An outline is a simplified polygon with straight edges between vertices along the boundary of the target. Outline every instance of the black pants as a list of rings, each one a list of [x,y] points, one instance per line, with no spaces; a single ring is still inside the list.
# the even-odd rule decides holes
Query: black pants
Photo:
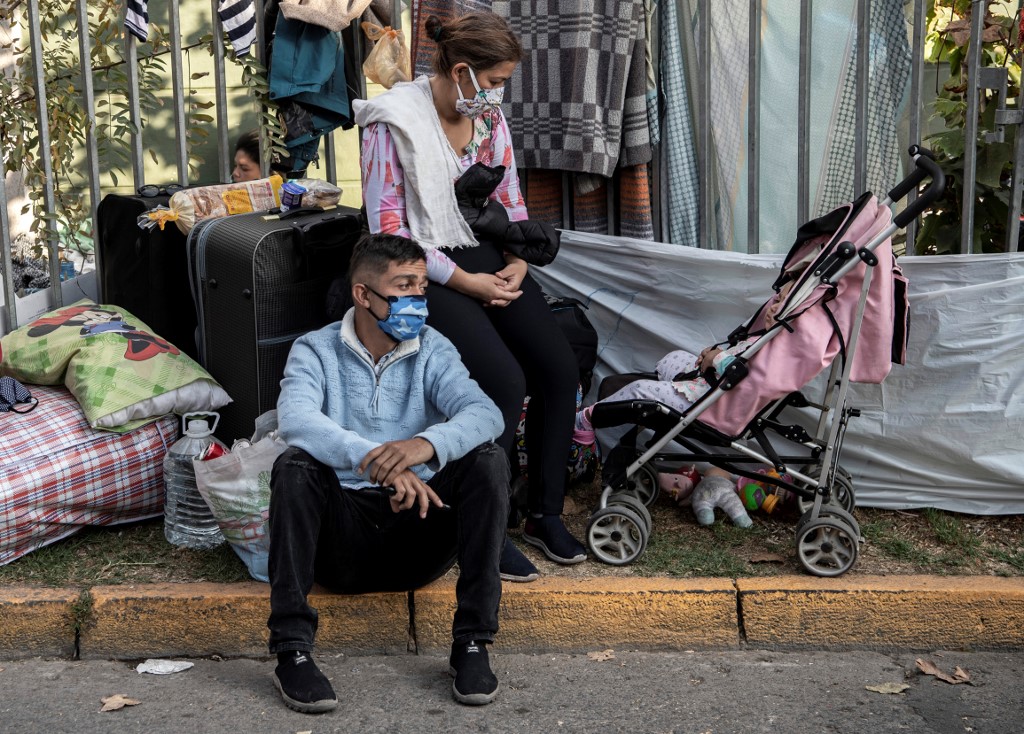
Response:
[[[461,568],[456,587],[457,607],[453,623],[454,641],[492,640],[497,630],[501,583],[498,569],[508,511],[508,464],[501,448],[489,442],[445,466],[428,483],[451,510],[431,507],[425,520],[419,517],[417,507],[394,514],[386,494],[377,489],[343,490],[333,470],[299,449],[289,448],[275,462],[271,479],[269,577],[271,583],[270,652],[312,650],[319,616],[306,599],[314,581],[335,592],[347,594],[414,590],[443,575],[457,560]]]
[[[454,343],[471,375],[502,412],[506,429],[496,442],[511,455],[525,395],[531,396],[525,428],[529,479],[528,507],[531,512],[562,514],[568,459],[575,414],[575,398],[578,382],[578,366],[572,349],[551,313],[536,282],[528,274],[522,285],[522,296],[505,307],[484,307],[479,301],[444,286],[432,284],[428,292],[429,324],[440,331]],[[504,259],[496,248],[487,243],[474,247],[444,251],[468,273],[495,273],[505,267]]]

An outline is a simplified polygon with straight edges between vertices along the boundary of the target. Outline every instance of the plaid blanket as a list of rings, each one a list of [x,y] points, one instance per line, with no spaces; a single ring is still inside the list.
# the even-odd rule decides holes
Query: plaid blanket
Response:
[[[507,86],[505,111],[513,133],[513,143],[519,167],[555,169],[589,173],[610,177],[616,168],[650,162],[652,155],[646,93],[646,71],[645,14],[643,1],[629,0],[493,0],[492,11],[508,19],[523,44],[526,55]]]
[[[63,387],[32,385],[29,390],[40,400],[38,407],[28,414],[0,413],[0,547],[0,565],[4,565],[36,549],[63,538],[88,525],[113,525],[161,515],[163,502],[163,458],[168,447],[177,438],[177,419],[172,415],[122,435],[91,428],[74,396]]]

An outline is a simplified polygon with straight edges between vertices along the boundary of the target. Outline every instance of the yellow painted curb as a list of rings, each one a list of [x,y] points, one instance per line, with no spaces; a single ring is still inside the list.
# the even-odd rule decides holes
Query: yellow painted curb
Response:
[[[135,587],[111,586],[92,588],[94,605],[89,625],[81,633],[79,646],[81,658],[114,658],[157,657],[180,655],[201,656],[216,654],[230,656],[267,654],[269,585],[252,582],[239,584],[158,584]],[[373,594],[345,597],[315,590],[308,601],[319,612],[319,628],[316,641],[317,649],[369,654],[404,652],[408,645],[408,603],[406,594]]]
[[[0,659],[13,659],[36,656],[73,656],[75,649],[75,614],[81,591],[74,589],[59,588],[55,589],[15,586],[0,588]]]
[[[496,650],[521,652],[546,650],[581,651],[610,647],[663,650],[733,647],[739,644],[735,588],[730,579],[604,578],[581,580],[546,578],[527,584],[504,583],[499,614],[500,630],[496,639]],[[421,651],[449,650],[451,643],[451,626],[455,605],[455,585],[453,581],[443,579],[415,592],[415,625],[417,649]]]
[[[832,648],[991,648],[1024,647],[1024,579],[993,577],[946,577],[912,576],[888,577],[853,576],[834,579],[793,576],[737,579],[745,641],[753,647],[770,646]]]

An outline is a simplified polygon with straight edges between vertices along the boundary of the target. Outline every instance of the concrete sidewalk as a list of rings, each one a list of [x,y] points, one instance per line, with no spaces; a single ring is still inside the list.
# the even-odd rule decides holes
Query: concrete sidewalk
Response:
[[[736,579],[602,578],[580,580],[548,577],[529,584],[504,584],[497,648],[507,652],[557,651],[570,652],[611,648],[645,650],[735,649],[742,646],[783,649],[1024,649],[1024,578],[915,576],[818,578],[809,575]],[[0,590],[0,659],[44,656],[127,659],[174,656],[265,656],[270,587],[255,582],[234,584],[169,584],[94,587],[87,590],[7,587]],[[448,650],[455,599],[453,581],[444,579],[416,592],[342,596],[315,590],[311,602],[321,615],[317,642],[319,650],[369,654]]]

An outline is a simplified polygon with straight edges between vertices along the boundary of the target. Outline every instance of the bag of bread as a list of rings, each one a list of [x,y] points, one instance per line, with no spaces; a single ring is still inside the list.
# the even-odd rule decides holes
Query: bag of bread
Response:
[[[212,218],[272,209],[280,205],[280,188],[284,180],[276,174],[268,178],[236,183],[196,187],[177,191],[171,196],[166,209],[158,208],[146,214],[162,228],[166,221],[174,221],[183,234],[188,234],[196,223]]]

